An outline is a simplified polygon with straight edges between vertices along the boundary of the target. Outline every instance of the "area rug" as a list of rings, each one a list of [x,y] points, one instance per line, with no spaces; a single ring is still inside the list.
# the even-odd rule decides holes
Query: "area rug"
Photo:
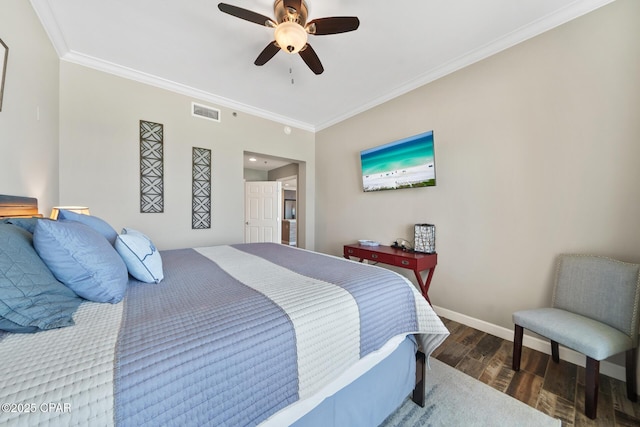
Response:
[[[505,426],[532,427],[561,426],[561,421],[553,418],[509,396],[504,394],[481,382],[435,359],[430,359],[431,369],[427,371],[426,400],[425,408],[421,408],[410,400],[405,401],[402,406],[386,419],[380,427],[464,426]]]

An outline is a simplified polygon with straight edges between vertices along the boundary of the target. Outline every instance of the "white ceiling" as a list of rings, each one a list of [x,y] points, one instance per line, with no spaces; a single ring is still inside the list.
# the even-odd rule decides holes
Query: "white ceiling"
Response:
[[[262,154],[245,152],[244,155],[244,163],[243,167],[246,169],[251,169],[263,171],[268,171],[282,167],[287,165],[292,162],[288,160]]]
[[[280,52],[262,68],[252,64],[255,58],[273,38],[273,30],[220,12],[216,0],[30,0],[61,59],[179,92],[217,105],[252,114],[305,130],[318,131],[602,6],[614,0],[410,0],[401,2],[374,0],[308,0],[309,19],[333,16],[358,16],[361,23],[358,31],[326,36],[310,36],[309,41],[324,65],[325,73],[316,77],[298,56]],[[229,0],[225,2],[268,16],[273,17],[273,0]]]

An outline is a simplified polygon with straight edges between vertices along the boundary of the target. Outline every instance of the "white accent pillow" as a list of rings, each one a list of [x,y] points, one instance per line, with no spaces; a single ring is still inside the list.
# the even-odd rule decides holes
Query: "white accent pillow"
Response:
[[[164,277],[163,273],[162,260],[159,252],[148,237],[142,233],[136,230],[128,228],[124,228],[121,234],[116,238],[115,245],[116,250],[123,260],[127,267],[129,274],[140,281],[148,283],[159,283]]]

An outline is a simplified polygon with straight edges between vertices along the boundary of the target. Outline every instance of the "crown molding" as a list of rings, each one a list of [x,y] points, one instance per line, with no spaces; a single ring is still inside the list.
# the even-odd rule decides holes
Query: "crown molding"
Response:
[[[69,50],[63,34],[52,10],[50,6],[49,0],[30,0],[32,7],[41,23],[59,57],[62,58]]]
[[[315,132],[314,126],[309,123],[294,120],[290,118],[244,104],[204,91],[166,79],[84,54],[70,50],[66,42],[64,35],[50,6],[50,0],[30,0],[33,8],[41,22],[59,57],[63,61],[80,65],[114,75],[177,93],[219,106],[228,108],[310,132]]]
[[[393,90],[362,105],[344,114],[336,116],[325,122],[315,124],[316,131],[320,131],[398,97],[445,76],[489,57],[579,17],[615,1],[616,0],[578,0],[573,3],[528,25],[520,28],[475,50],[469,52],[449,62],[428,71],[417,78],[408,81]]]
[[[251,115],[311,132],[315,132],[315,128],[311,124],[294,120],[290,118],[257,108],[242,103],[166,79],[117,64],[77,52],[69,51],[60,59],[63,61],[76,64],[124,78],[187,96],[219,106],[243,112]]]
[[[262,118],[311,132],[318,132],[423,86],[445,76],[482,60],[615,1],[616,0],[577,0],[565,7],[509,34],[431,70],[414,79],[405,82],[394,89],[351,110],[322,122],[308,123],[299,121],[207,92],[159,77],[73,51],[69,49],[64,36],[50,6],[50,0],[30,0],[35,11],[61,60],[77,64],[205,101],[216,105],[233,109]]]

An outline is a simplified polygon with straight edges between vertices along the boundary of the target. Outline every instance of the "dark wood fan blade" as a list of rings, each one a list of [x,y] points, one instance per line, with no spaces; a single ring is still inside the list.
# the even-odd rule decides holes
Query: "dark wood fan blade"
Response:
[[[296,12],[300,11],[301,7],[302,0],[284,0],[284,6],[287,8],[291,8],[295,10]]]
[[[323,73],[324,69],[319,58],[311,46],[308,43],[299,53],[303,60],[314,73],[318,75]]]
[[[271,26],[275,27],[275,22],[270,18],[252,11],[235,6],[223,3],[219,3],[218,6],[219,10],[223,12],[239,18],[245,20],[261,25],[266,26]],[[268,24],[270,21],[273,25]]]
[[[356,30],[359,26],[360,20],[356,17],[329,17],[325,18],[321,18],[310,21],[306,26],[308,33],[316,35],[327,35],[348,32]]]
[[[265,48],[260,54],[255,61],[254,64],[258,66],[261,66],[267,63],[270,59],[274,57],[277,52],[281,49],[274,41],[265,47]]]

